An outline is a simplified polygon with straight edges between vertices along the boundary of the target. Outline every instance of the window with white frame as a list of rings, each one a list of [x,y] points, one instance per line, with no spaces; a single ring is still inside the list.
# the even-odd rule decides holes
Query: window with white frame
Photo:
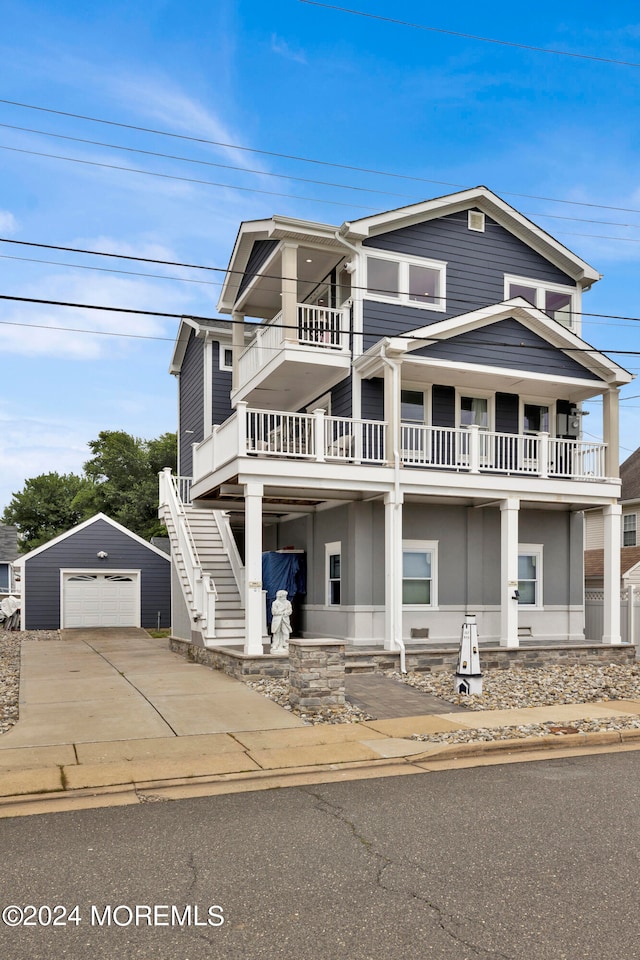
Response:
[[[574,328],[580,307],[578,292],[576,288],[519,277],[507,276],[505,278],[505,299],[520,297],[526,300],[566,327]]]
[[[489,430],[491,425],[492,397],[486,395],[458,394],[458,416],[459,426],[466,428],[470,426],[475,425],[482,429]]]
[[[227,370],[231,371],[233,368],[233,349],[221,343],[219,345],[219,370]]]
[[[0,563],[0,593],[9,593],[11,584],[10,567],[9,563]]]
[[[366,255],[367,273],[367,295],[380,300],[399,302],[414,306],[440,311],[444,311],[446,307],[446,262],[407,258],[400,255],[388,255],[381,251],[373,255]]]
[[[518,604],[523,606],[542,608],[542,562],[543,546],[538,544],[520,544],[518,556]]]
[[[522,402],[522,432],[525,434],[537,434],[543,432],[549,433],[550,429],[550,409],[548,405],[526,402]]]
[[[325,543],[326,605],[341,605],[341,542]]]
[[[403,541],[402,601],[404,606],[437,607],[437,557],[438,541]]]
[[[624,547],[637,545],[637,513],[630,513],[628,514],[624,514],[622,519],[623,523],[623,540],[622,544]]]
[[[425,395],[423,391],[419,391],[406,389],[401,389],[401,418],[402,422],[409,422],[423,424],[426,422],[426,412]]]

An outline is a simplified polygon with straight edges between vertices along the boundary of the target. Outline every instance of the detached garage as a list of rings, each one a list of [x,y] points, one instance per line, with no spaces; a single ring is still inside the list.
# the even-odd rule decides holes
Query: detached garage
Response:
[[[22,599],[22,629],[30,630],[104,626],[171,627],[171,564],[169,555],[103,514],[99,514],[18,559],[14,565],[19,574]]]

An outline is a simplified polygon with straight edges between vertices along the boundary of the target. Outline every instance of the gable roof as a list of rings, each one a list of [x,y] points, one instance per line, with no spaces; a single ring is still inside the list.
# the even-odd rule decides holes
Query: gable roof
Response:
[[[66,532],[55,537],[26,554],[21,556],[15,561],[13,565],[22,567],[26,561],[45,551],[98,521],[103,521],[109,524],[117,530],[148,549],[153,553],[170,561],[170,557],[164,552],[103,513],[99,513],[94,516],[78,524]]]
[[[604,550],[601,548],[586,550],[584,554],[585,578],[603,578],[604,574]],[[621,571],[621,578],[627,576],[630,572],[640,561],[640,546],[634,547],[622,547],[620,551]]]
[[[640,446],[620,465],[620,477],[622,481],[621,496],[621,501],[626,501],[640,499]]]
[[[366,217],[341,225],[340,234],[351,241],[359,240],[472,208],[481,210],[510,232],[519,238],[583,286],[588,287],[600,278],[600,273],[561,243],[485,186],[478,186],[473,188]]]
[[[410,331],[406,334],[407,342],[406,351],[410,353],[435,343],[439,343],[508,319],[515,319],[539,338],[551,346],[566,352],[566,356],[590,373],[589,379],[596,378],[612,385],[626,384],[634,379],[633,375],[564,326],[522,298],[516,297],[499,304],[495,304]]]
[[[231,338],[233,325],[231,321],[220,318],[205,319],[183,316],[180,323],[169,368],[169,372],[173,374],[179,373],[183,362],[190,335],[193,330],[198,337],[204,337],[208,334],[213,337],[217,335],[226,338]]]

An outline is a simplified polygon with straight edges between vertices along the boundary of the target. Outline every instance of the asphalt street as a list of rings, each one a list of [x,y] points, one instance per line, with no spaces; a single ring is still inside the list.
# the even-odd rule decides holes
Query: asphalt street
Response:
[[[0,874],[0,956],[9,960],[205,960],[271,960],[275,958],[374,960],[509,958],[516,960],[622,960],[639,957],[638,886],[640,847],[637,818],[640,753],[636,752],[445,771],[416,776],[350,782],[0,820],[2,867]]]

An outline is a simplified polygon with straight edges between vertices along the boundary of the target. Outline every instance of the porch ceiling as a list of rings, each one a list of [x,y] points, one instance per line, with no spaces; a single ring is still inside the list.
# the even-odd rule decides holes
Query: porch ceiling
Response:
[[[336,351],[301,347],[296,345],[279,353],[272,361],[273,366],[262,370],[256,378],[256,384],[252,389],[251,382],[234,394],[234,401],[245,400],[256,409],[297,411],[320,397],[345,377],[350,365],[350,356]]]
[[[551,377],[544,379],[546,371],[532,372],[482,368],[472,364],[455,364],[429,361],[422,358],[410,359],[406,357],[402,359],[401,374],[403,382],[428,385],[436,383],[451,386],[526,395],[550,402],[560,397],[573,402],[579,402],[601,394],[606,390],[606,384],[600,384],[596,381],[577,380],[566,377]],[[383,366],[373,376],[383,376]]]
[[[279,249],[273,260],[267,265],[264,276],[257,276],[237,302],[235,307],[247,316],[267,319],[271,319],[280,311],[282,303],[282,255]],[[297,252],[298,302],[304,302],[327,275],[345,256],[339,250],[323,249],[305,246],[299,246]]]

